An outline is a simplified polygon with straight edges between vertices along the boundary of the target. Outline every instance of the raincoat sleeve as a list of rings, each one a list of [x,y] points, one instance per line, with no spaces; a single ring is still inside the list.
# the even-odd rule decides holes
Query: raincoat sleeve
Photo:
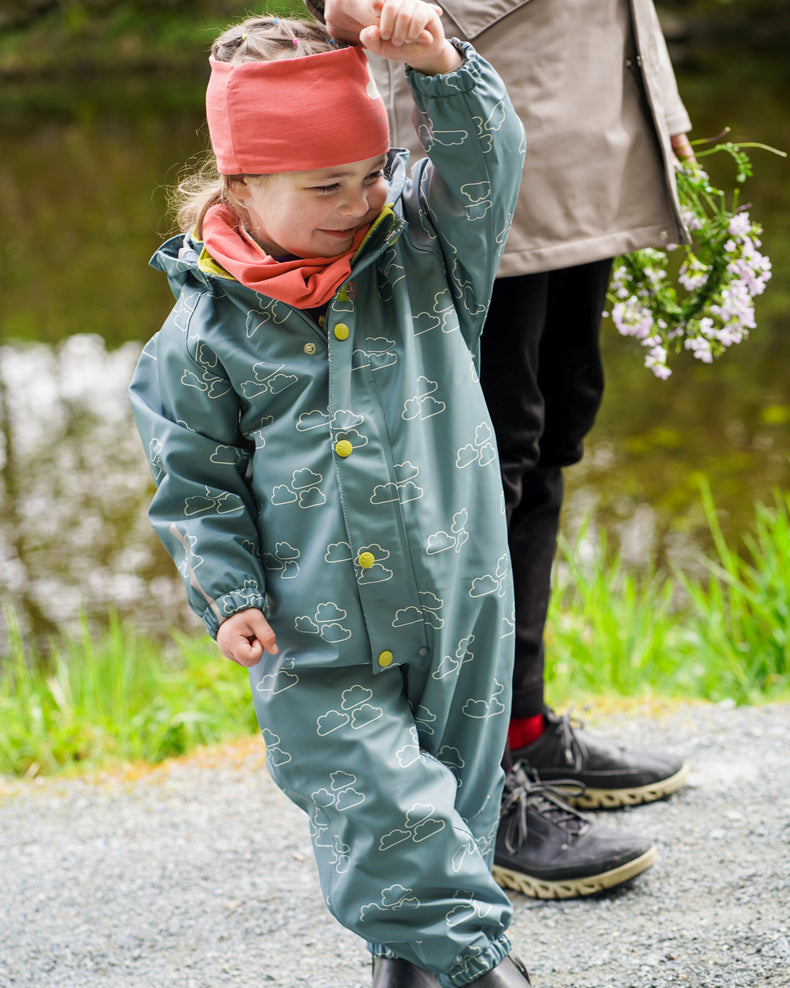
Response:
[[[265,610],[265,586],[256,525],[256,505],[245,477],[251,453],[239,430],[240,403],[214,353],[192,328],[202,309],[212,305],[208,296],[186,286],[165,325],[143,350],[130,387],[131,406],[157,488],[149,512],[150,522],[183,576],[190,606],[199,615],[214,638],[222,621],[233,613],[253,606]]]
[[[465,61],[458,70],[443,75],[427,76],[407,68],[407,75],[415,101],[415,123],[428,156],[415,164],[411,184],[404,197],[406,218],[412,229],[419,229],[426,238],[438,240],[444,258],[464,337],[475,357],[499,263],[509,231],[520,186],[526,145],[523,127],[512,106],[503,83],[496,71],[468,43],[455,42]]]

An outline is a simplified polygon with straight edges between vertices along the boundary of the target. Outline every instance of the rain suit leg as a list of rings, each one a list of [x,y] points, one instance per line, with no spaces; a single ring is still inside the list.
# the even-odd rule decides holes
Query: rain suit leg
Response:
[[[345,926],[368,941],[372,953],[400,957],[431,971],[445,988],[464,986],[500,962],[511,948],[506,932],[512,912],[509,900],[493,880],[490,871],[499,816],[502,776],[499,763],[505,743],[512,665],[512,640],[472,634],[442,638],[439,633],[421,664],[396,667],[374,674],[370,665],[312,665],[309,655],[267,657],[250,673],[253,693],[274,782],[308,814],[323,895],[330,911]]]

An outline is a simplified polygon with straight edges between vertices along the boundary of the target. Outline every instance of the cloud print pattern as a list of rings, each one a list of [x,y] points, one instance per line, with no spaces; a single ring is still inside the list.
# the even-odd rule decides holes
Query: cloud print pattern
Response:
[[[341,922],[367,939],[374,951],[412,958],[446,985],[463,985],[506,953],[510,905],[489,874],[501,782],[497,769],[506,733],[513,646],[513,604],[503,500],[493,432],[478,381],[476,362],[480,333],[520,181],[524,135],[493,69],[464,45],[464,66],[450,74],[430,77],[409,72],[423,132],[430,137],[430,158],[415,165],[408,179],[403,156],[393,151],[388,165],[389,201],[353,261],[350,277],[330,303],[320,324],[308,314],[258,294],[217,270],[190,237],[172,238],[151,262],[167,273],[178,299],[170,317],[142,354],[132,387],[132,403],[157,486],[149,517],[183,576],[189,600],[213,636],[226,616],[249,607],[262,609],[277,635],[280,652],[249,671],[253,696],[275,781],[307,812],[326,901]]]

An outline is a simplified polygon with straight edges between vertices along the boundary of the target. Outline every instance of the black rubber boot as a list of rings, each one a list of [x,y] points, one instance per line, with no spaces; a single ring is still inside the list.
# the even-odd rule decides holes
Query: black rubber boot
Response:
[[[373,957],[373,983],[372,988],[440,988],[438,981],[428,972],[402,959],[392,959],[384,957]]]

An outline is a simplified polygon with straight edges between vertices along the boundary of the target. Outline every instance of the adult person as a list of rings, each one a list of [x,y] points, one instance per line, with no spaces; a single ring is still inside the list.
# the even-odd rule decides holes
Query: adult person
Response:
[[[494,873],[503,884],[537,896],[577,896],[622,883],[652,865],[656,852],[650,841],[589,822],[569,804],[590,808],[635,805],[666,796],[684,784],[688,767],[674,755],[628,750],[584,730],[567,714],[559,716],[544,702],[544,629],[563,494],[563,470],[579,461],[602,398],[604,382],[599,340],[601,318],[613,257],[638,248],[687,242],[673,180],[677,157],[690,158],[689,119],[680,97],[653,0],[497,0],[493,3],[448,0],[442,6],[447,35],[470,41],[498,70],[527,131],[527,161],[513,225],[502,260],[482,338],[482,384],[495,429],[501,463],[516,595],[516,654],[507,760],[515,768],[507,779]],[[453,140],[451,135],[416,133],[403,70],[374,59],[375,76],[388,107],[393,139],[422,157],[425,142]],[[353,4],[338,17],[336,0],[305,1],[336,37],[354,38]],[[582,797],[566,791],[568,802],[550,784],[569,779],[586,789]]]

